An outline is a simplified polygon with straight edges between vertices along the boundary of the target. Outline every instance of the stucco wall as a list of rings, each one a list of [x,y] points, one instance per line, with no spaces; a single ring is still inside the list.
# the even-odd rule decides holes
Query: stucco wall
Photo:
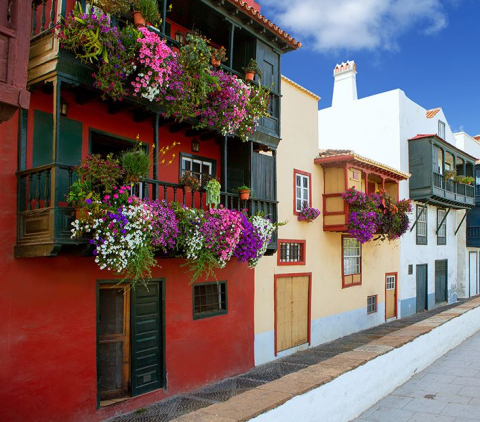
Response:
[[[277,255],[263,259],[257,267],[255,275],[255,363],[260,364],[275,358],[274,331],[274,274],[312,273],[311,312],[311,345],[313,346],[380,323],[385,321],[385,272],[399,272],[399,249],[398,242],[372,242],[364,245],[362,252],[362,285],[342,289],[342,277],[341,234],[323,231],[323,214],[313,223],[299,222],[293,213],[294,193],[294,169],[305,171],[312,174],[312,206],[321,209],[324,179],[322,167],[313,163],[318,153],[317,140],[317,99],[284,79],[282,83],[282,140],[279,147],[277,157],[278,174],[277,178],[280,221],[288,220],[288,224],[279,228],[279,239],[306,240],[306,265],[277,266]],[[378,295],[378,312],[368,315],[366,309],[368,295]],[[304,345],[278,354],[277,357],[292,353],[308,346]]]

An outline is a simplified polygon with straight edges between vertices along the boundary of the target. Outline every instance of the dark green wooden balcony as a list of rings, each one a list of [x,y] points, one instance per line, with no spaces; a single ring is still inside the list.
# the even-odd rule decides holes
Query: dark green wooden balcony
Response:
[[[459,176],[465,176],[474,177],[475,158],[458,149],[435,135],[419,135],[409,141],[409,169],[411,176],[409,182],[411,199],[417,201],[428,203],[434,205],[459,209],[468,209],[475,206],[475,186],[459,182],[448,176],[448,172],[454,172]]]

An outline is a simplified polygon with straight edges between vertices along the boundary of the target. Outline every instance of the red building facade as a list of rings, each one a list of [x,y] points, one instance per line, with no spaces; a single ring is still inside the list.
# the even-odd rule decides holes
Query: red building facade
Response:
[[[34,2],[29,70],[30,108],[16,113],[13,119],[0,125],[3,195],[0,215],[2,291],[0,295],[0,358],[0,393],[3,421],[87,421],[101,420],[247,370],[254,365],[253,340],[254,271],[234,260],[216,272],[216,279],[201,279],[192,285],[183,260],[172,256],[159,257],[148,288],[124,289],[115,274],[97,267],[86,242],[69,238],[74,213],[65,200],[72,179],[72,167],[90,153],[121,152],[138,138],[153,157],[152,171],[140,189],[145,196],[181,202],[188,206],[203,207],[205,200],[200,192],[185,194],[178,182],[184,170],[196,166],[221,180],[223,206],[237,208],[241,205],[237,196],[230,191],[243,184],[252,186],[255,193],[246,206],[251,210],[263,210],[276,218],[275,151],[280,139],[279,104],[279,84],[272,91],[271,117],[264,119],[251,141],[244,143],[232,136],[226,137],[213,129],[193,130],[192,124],[163,118],[160,110],[131,99],[118,103],[103,101],[91,85],[90,71],[70,54],[59,50],[49,18],[71,10],[72,1],[55,2]],[[228,72],[237,73],[251,56],[267,71],[264,77],[267,82],[279,81],[280,55],[300,45],[278,28],[272,29],[265,18],[246,4],[232,0],[222,3],[198,0],[176,2],[162,34],[172,41],[182,28],[199,28],[218,45],[245,45],[236,52],[231,51]],[[202,297],[215,301],[216,312],[204,312]],[[266,253],[276,252],[275,238]],[[221,21],[220,27],[210,26]]]

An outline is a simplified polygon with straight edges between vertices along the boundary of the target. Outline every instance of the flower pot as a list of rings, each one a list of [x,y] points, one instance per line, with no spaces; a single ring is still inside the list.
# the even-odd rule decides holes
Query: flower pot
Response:
[[[250,190],[240,190],[239,192],[240,196],[240,200],[247,201],[249,198],[250,194]]]
[[[254,80],[255,72],[246,72],[245,75],[245,79],[248,81],[252,81]]]
[[[146,23],[142,13],[139,11],[134,11],[133,14],[134,24],[136,27],[145,26]]]
[[[83,208],[76,208],[75,211],[75,220],[85,219],[88,215],[88,212]]]
[[[192,191],[192,190],[191,186],[184,185],[183,188],[185,194],[193,192]]]
[[[211,61],[210,61],[212,66],[215,67],[220,67],[220,65],[221,61],[214,58],[216,57],[212,55],[211,57]]]

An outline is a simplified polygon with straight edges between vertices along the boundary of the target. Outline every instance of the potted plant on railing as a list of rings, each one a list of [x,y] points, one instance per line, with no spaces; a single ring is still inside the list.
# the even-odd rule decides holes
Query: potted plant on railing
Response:
[[[253,81],[256,73],[260,79],[263,75],[263,72],[255,59],[251,58],[247,66],[243,68],[243,69],[245,73],[245,79],[248,81]]]
[[[105,13],[116,16],[121,16],[126,14],[130,11],[132,0],[96,0],[96,5],[102,9]]]
[[[246,201],[249,199],[251,192],[251,188],[245,185],[244,185],[237,188],[237,192],[239,193],[240,199],[241,200]]]
[[[304,206],[297,216],[298,221],[301,221],[312,222],[321,214],[320,210],[312,207]]]
[[[455,170],[446,170],[443,175],[444,180],[448,181],[449,180],[454,180],[457,175],[457,174]]]
[[[142,143],[139,141],[135,147],[123,153],[120,158],[121,165],[125,173],[126,181],[131,184],[139,182],[141,178],[148,174],[151,166],[150,157],[142,147]],[[139,139],[137,135],[137,140]]]
[[[183,189],[185,193],[189,193],[194,192],[199,190],[201,186],[200,180],[194,175],[189,171],[185,171],[182,176],[179,180],[179,184],[183,185]]]
[[[135,26],[138,27],[144,26],[148,23],[150,25],[155,26],[161,22],[161,18],[159,13],[158,8],[157,0],[133,0],[133,17]]]
[[[214,67],[219,67],[222,61],[223,62],[228,60],[228,59],[226,55],[226,50],[223,46],[218,49],[213,49],[211,57],[211,65]]]
[[[472,183],[476,180],[472,177],[460,175],[454,177],[454,181],[458,183],[469,185],[474,184]]]
[[[214,177],[208,177],[204,184],[204,188],[206,192],[206,205],[212,208],[216,208],[220,203],[220,199],[221,185],[219,181]]]
[[[75,209],[75,219],[85,218],[87,214],[85,207],[89,202],[92,203],[92,198],[94,194],[91,183],[87,181],[77,180],[70,186],[69,191],[67,195],[67,201],[69,205]]]

